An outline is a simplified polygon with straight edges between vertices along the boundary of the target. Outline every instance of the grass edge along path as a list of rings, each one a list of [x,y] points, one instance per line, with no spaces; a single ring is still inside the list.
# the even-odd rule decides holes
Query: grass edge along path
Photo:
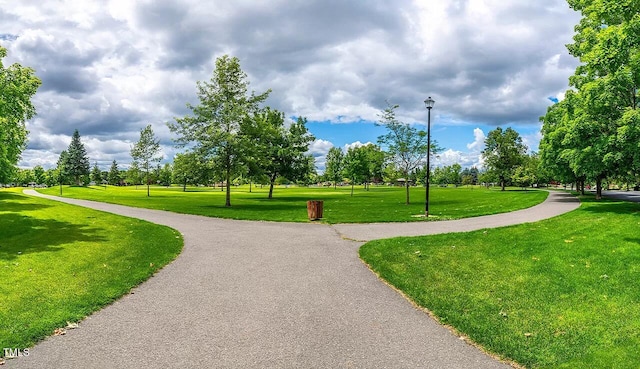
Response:
[[[297,222],[307,222],[306,200],[324,200],[324,215],[322,222],[330,224],[345,223],[408,222],[423,222],[425,189],[420,187],[411,187],[411,205],[404,204],[404,189],[397,187],[373,187],[367,192],[360,187],[351,198],[349,188],[340,186],[336,189],[324,187],[293,187],[276,189],[273,199],[267,199],[267,189],[253,188],[251,194],[247,186],[233,188],[231,208],[224,208],[224,192],[207,188],[196,188],[184,193],[180,187],[153,187],[149,198],[141,186],[137,191],[134,186],[124,187],[72,187],[64,186],[63,197],[91,200],[122,205],[228,219]],[[450,220],[509,212],[532,207],[544,201],[548,195],[547,191],[531,190],[525,191],[513,189],[504,192],[497,189],[474,187],[445,188],[432,187],[430,191],[430,220]],[[59,188],[39,189],[40,193],[59,196]]]
[[[498,356],[531,368],[637,368],[640,362],[640,290],[636,287],[640,276],[640,240],[637,235],[637,228],[640,223],[640,204],[611,201],[596,202],[592,197],[582,197],[582,207],[567,214],[534,223],[462,233],[397,238],[368,242],[360,248],[361,259],[380,277],[421,307],[428,310],[438,321]]]
[[[182,236],[171,228],[140,220],[21,194],[22,189],[0,190],[0,290],[3,296],[0,302],[0,347],[27,348],[64,327],[78,321],[110,304],[150,277],[177,257],[183,246]]]

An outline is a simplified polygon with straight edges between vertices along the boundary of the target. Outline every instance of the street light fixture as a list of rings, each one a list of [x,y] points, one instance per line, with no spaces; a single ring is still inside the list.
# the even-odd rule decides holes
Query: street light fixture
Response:
[[[426,192],[425,213],[425,217],[429,217],[429,197],[430,175],[430,156],[431,152],[430,137],[430,112],[434,105],[435,101],[429,96],[425,101],[424,99],[425,106],[428,111],[428,118],[427,137],[428,141],[427,150],[427,156],[426,179]]]

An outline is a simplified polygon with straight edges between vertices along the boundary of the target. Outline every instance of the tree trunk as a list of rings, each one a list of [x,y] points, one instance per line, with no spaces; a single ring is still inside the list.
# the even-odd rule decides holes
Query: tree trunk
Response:
[[[250,183],[249,193],[253,192],[252,191],[252,182],[250,179],[249,185]]]
[[[274,183],[273,179],[272,181],[270,181],[269,193],[268,194],[268,199],[272,199],[273,195]]]
[[[349,196],[353,197],[354,187],[354,182],[352,179],[351,185],[352,183],[351,188],[351,195]]]
[[[407,178],[405,182],[406,196],[406,205],[408,205],[410,204],[409,185],[408,175]]]
[[[336,190],[337,186],[337,181],[334,181],[334,190]]]
[[[183,185],[183,192],[186,192],[186,184],[187,186],[186,180]]]
[[[501,191],[505,191],[505,182],[507,182],[503,179],[501,179]]]
[[[147,196],[150,197],[150,190],[149,186],[150,188],[148,174],[147,172],[146,182],[147,186]]]
[[[599,175],[596,179],[596,198],[597,200],[601,200],[602,198],[602,177],[600,176]]]
[[[226,186],[225,207],[231,207],[230,194],[230,174],[231,174],[229,170],[227,170],[226,173]]]

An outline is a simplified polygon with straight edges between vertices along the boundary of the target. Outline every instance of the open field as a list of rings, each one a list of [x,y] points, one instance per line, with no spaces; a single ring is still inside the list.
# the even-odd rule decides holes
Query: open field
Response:
[[[0,330],[0,348],[26,348],[71,322],[75,322],[117,299],[175,258],[182,248],[183,242],[180,234],[169,228],[142,221],[23,195],[20,189],[0,190]]]
[[[374,241],[366,244],[360,250],[361,257],[374,271],[417,303],[433,312],[442,323],[449,325],[490,351],[530,368],[638,368],[640,363],[640,242],[638,231],[640,224],[640,204],[624,202],[605,201],[597,202],[587,195],[578,210],[549,220],[515,226],[464,233]]]
[[[254,187],[250,194],[248,185],[232,189],[232,208],[224,208],[224,193],[217,189],[205,188],[189,188],[189,192],[183,192],[181,187],[151,187],[151,197],[146,197],[146,188],[142,186],[118,187],[72,187],[64,186],[62,196],[154,209],[232,219],[307,222],[306,200],[324,200],[324,222],[333,223],[405,222],[412,221],[425,221],[418,216],[424,213],[425,189],[420,187],[411,188],[411,205],[404,205],[404,188],[373,187],[368,191],[358,187],[351,198],[349,187],[327,188],[307,187],[275,188],[273,200],[267,199],[268,188]],[[503,192],[498,189],[488,189],[480,187],[470,187],[448,188],[432,187],[430,193],[430,214],[435,216],[433,220],[455,219],[506,212],[531,207],[543,201],[547,195],[546,191],[523,191],[515,189]],[[38,191],[46,194],[59,195],[60,189],[56,187]]]

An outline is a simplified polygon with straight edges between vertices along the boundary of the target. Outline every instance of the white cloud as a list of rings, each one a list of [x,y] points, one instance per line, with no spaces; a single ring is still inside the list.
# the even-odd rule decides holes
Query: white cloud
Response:
[[[239,57],[256,93],[273,89],[267,104],[292,116],[304,116],[311,120],[345,123],[363,120],[376,121],[386,99],[401,106],[402,121],[423,123],[427,118],[422,101],[430,94],[436,101],[436,115],[456,124],[538,124],[538,117],[544,113],[552,95],[561,98],[577,62],[565,51],[580,17],[562,0],[543,0],[532,2],[489,0],[424,2],[420,0],[335,2],[311,0],[292,6],[290,2],[220,1],[175,0],[135,2],[122,0],[44,1],[36,2],[0,0],[2,32],[10,36],[1,41],[10,54],[6,63],[17,62],[34,68],[44,83],[34,100],[39,114],[30,124],[32,134],[39,137],[31,142],[50,142],[49,147],[31,146],[20,165],[45,161],[59,149],[54,139],[48,140],[43,136],[71,135],[78,128],[83,137],[95,139],[95,154],[106,154],[102,161],[115,156],[96,146],[122,147],[113,141],[133,141],[141,128],[150,123],[162,141],[164,153],[169,158],[173,149],[165,122],[189,113],[184,104],[196,102],[196,81],[209,80],[216,57],[226,53]],[[468,150],[479,150],[477,139]]]
[[[475,128],[473,131],[474,137],[475,138],[473,142],[466,145],[467,148],[472,152],[479,152],[483,150],[485,146],[485,141],[486,137],[483,131],[479,128]]]
[[[344,145],[343,150],[345,153],[350,149],[368,145],[373,143],[369,141],[365,143],[363,143],[359,141],[354,141],[356,142],[349,143]]]
[[[315,161],[316,167],[320,172],[324,171],[326,163],[326,156],[329,151],[334,145],[329,141],[320,139],[316,139],[310,144],[308,152],[310,154],[314,157]]]

